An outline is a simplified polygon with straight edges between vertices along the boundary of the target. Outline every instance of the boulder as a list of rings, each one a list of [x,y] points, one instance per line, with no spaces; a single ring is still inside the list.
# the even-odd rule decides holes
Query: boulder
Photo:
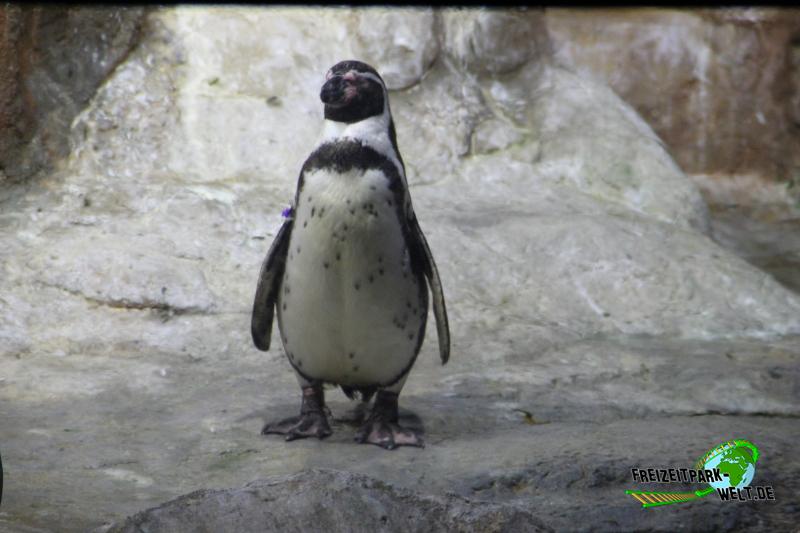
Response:
[[[456,496],[422,496],[406,489],[401,489],[367,476],[331,470],[310,470],[298,474],[259,481],[238,489],[199,491],[131,517],[121,524],[108,528],[106,532],[190,532],[199,530],[227,531],[302,532],[311,529],[317,530],[362,532],[387,531],[475,531],[498,532],[525,531],[550,531],[530,513],[514,506],[499,504],[477,504]]]

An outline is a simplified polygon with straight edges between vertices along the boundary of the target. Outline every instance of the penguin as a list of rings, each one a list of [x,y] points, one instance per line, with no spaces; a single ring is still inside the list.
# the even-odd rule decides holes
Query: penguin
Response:
[[[424,340],[430,298],[436,323],[442,365],[449,360],[450,338],[444,295],[436,264],[413,210],[384,81],[374,67],[356,60],[341,61],[328,70],[319,95],[324,107],[324,125],[320,141],[302,165],[293,203],[267,254],[260,271],[253,308],[251,330],[254,346],[263,351],[269,350],[275,310],[284,351],[302,389],[300,415],[265,424],[261,434],[284,434],[287,441],[309,437],[325,438],[331,434],[322,385],[338,385],[351,400],[359,396],[365,403],[375,396],[371,411],[355,434],[355,441],[392,449],[402,445],[424,447],[421,433],[398,424],[398,398]]]

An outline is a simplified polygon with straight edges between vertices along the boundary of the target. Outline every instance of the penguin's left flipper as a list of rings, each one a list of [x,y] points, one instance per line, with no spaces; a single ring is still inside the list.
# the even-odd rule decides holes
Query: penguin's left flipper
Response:
[[[413,212],[409,218],[411,246],[413,250],[414,260],[421,263],[424,274],[428,281],[432,295],[432,303],[436,324],[440,355],[443,364],[448,363],[450,352],[450,334],[446,308],[442,286],[436,265],[425,237]]]
[[[251,332],[254,343],[259,350],[265,351],[269,350],[275,304],[284,271],[289,241],[293,222],[292,218],[287,218],[278,232],[261,267],[253,308],[251,324]]]

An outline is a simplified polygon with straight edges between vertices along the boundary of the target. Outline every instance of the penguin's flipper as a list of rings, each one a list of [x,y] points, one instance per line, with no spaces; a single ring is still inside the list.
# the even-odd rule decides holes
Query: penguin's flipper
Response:
[[[422,263],[423,271],[428,281],[432,295],[434,316],[436,321],[440,355],[443,365],[449,360],[450,350],[450,337],[448,321],[442,286],[436,265],[425,237],[418,223],[416,216],[412,214],[410,218],[410,229],[412,245],[415,250],[416,259]]]
[[[287,218],[278,232],[268,252],[260,270],[259,279],[256,291],[251,322],[251,332],[254,343],[259,350],[265,351],[269,349],[270,344],[274,310],[285,266],[290,234],[292,226],[292,218]]]

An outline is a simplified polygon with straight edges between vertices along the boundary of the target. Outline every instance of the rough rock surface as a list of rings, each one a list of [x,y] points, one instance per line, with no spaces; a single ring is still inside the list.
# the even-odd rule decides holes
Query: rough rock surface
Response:
[[[489,74],[496,75],[511,72],[523,66],[534,57],[540,59],[546,55],[548,42],[542,14],[539,10],[514,10],[516,11],[451,9],[442,11],[444,43],[445,51],[459,66],[475,74]]]
[[[453,492],[474,499],[512,502],[555,530],[781,528],[796,514],[798,463],[793,454],[800,366],[800,296],[710,238],[709,213],[696,187],[678,167],[651,128],[605,86],[552,64],[545,43],[493,70],[481,62],[500,21],[510,19],[509,43],[536,23],[537,11],[494,14],[285,9],[176,7],[151,12],[143,41],[112,74],[73,124],[74,150],[63,169],[34,182],[0,190],[0,437],[6,477],[0,527],[23,531],[55,529],[86,530],[196,490],[232,486],[315,467],[362,473],[423,495]],[[321,123],[318,87],[331,64],[354,55],[405,75],[390,98],[417,213],[438,263],[450,312],[453,351],[447,368],[437,364],[432,330],[400,400],[404,416],[425,428],[427,449],[392,451],[354,445],[344,396],[330,392],[335,434],[324,442],[287,442],[258,435],[265,420],[288,415],[298,408],[297,383],[276,341],[268,354],[256,351],[249,337],[249,316],[258,270]],[[648,514],[625,494],[631,466],[687,466],[711,446],[733,437],[751,438],[764,450],[757,482],[776,486],[776,504],[728,505],[713,500]],[[380,24],[403,24],[403,33],[418,40],[377,47],[370,17]]]
[[[800,8],[739,8],[735,9],[547,9],[546,26],[557,62],[606,83],[641,114],[670,148],[672,154],[685,171],[692,173],[758,174],[763,181],[788,180],[800,175],[800,58]]]
[[[155,509],[136,514],[119,527],[110,528],[109,532],[157,532],[232,531],[299,532],[310,530],[364,532],[387,531],[410,532],[443,531],[465,532],[470,531],[495,532],[527,531],[534,532],[549,530],[529,512],[515,506],[498,504],[476,504],[455,496],[440,497],[420,495],[362,475],[326,470],[310,470],[299,474],[251,483],[240,489],[195,492]]]
[[[74,117],[86,106],[98,87],[136,44],[140,35],[145,10],[141,8],[103,9],[61,6],[30,6],[7,3],[0,7],[0,24],[3,38],[0,42],[0,183],[7,178],[18,180],[28,178],[43,170],[50,170],[70,152],[70,125]]]
[[[353,15],[356,21],[352,28],[354,32],[353,44],[355,57],[370,57],[372,66],[376,68],[390,90],[406,89],[419,82],[439,54],[439,44],[435,30],[436,19],[432,10],[421,11],[409,10],[356,11]],[[386,43],[387,38],[392,42]]]

